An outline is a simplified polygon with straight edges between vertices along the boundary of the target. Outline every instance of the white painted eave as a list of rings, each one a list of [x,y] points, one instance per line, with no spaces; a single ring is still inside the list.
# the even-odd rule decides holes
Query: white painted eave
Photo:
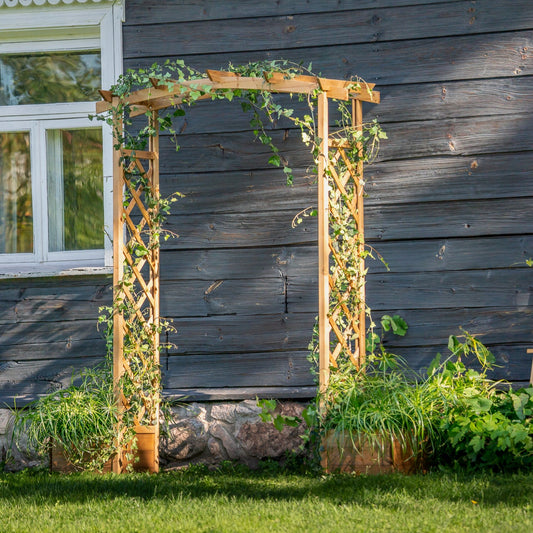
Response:
[[[42,6],[68,5],[77,4],[104,3],[113,3],[115,0],[0,0],[0,8],[15,8],[19,7]]]

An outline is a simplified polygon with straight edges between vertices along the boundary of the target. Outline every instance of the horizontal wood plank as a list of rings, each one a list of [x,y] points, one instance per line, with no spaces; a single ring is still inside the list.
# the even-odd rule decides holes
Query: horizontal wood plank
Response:
[[[468,238],[454,238],[419,240],[406,240],[375,243],[377,250],[388,264],[391,272],[409,272],[467,270],[502,269],[520,268],[526,266],[526,260],[533,256],[533,236],[529,235],[519,236],[503,236]],[[367,259],[366,264],[371,273],[385,272],[386,268],[375,252],[374,259]]]
[[[4,299],[0,290],[0,324],[27,324],[37,322],[65,322],[83,319],[91,319],[95,321],[99,314],[99,307],[111,304],[111,289],[105,297],[99,300],[69,299],[63,293],[63,298],[46,295],[39,297],[25,297],[13,299]]]
[[[533,221],[529,215],[531,200],[527,198],[508,198],[510,199],[493,200],[436,202],[423,204],[389,205],[367,207],[366,214],[366,238],[371,243],[386,240],[395,240],[458,237],[473,237],[493,235],[533,235]]]
[[[213,401],[257,399],[310,399],[316,396],[316,386],[303,387],[232,387],[208,388],[204,387],[198,388],[179,388],[177,389],[167,388],[163,390],[163,397],[166,401],[184,403],[199,401]]]
[[[161,254],[161,274],[163,283],[173,280],[197,280],[236,279],[279,278],[305,275],[310,277],[317,269],[316,263],[317,257],[316,247],[292,247],[216,249],[179,250],[168,250]]]
[[[285,312],[285,288],[284,279],[273,279],[216,280],[208,281],[199,281],[195,280],[187,281],[162,282],[160,305],[161,309],[161,315],[169,318],[184,317],[240,314],[276,314]]]
[[[450,335],[461,336],[464,329],[488,346],[517,343],[522,344],[533,341],[533,331],[531,327],[533,320],[533,308],[521,306],[517,307],[488,308],[484,309],[458,308],[444,309],[437,308],[429,310],[421,309],[395,309],[372,313],[377,326],[376,332],[381,335],[379,319],[384,314],[392,315],[397,314],[406,320],[409,329],[404,337],[397,336],[389,332],[384,335],[385,344],[390,347],[393,352],[401,355],[404,349],[408,347],[427,346],[440,346],[439,351],[445,350]]]
[[[531,284],[533,272],[527,267],[517,269],[429,272],[369,274],[367,281],[367,299],[371,309],[378,310],[399,307],[407,309],[510,307],[526,307],[533,296],[533,288]],[[182,317],[241,314],[248,315],[316,312],[317,292],[316,275],[312,279],[296,278],[288,281],[286,287],[283,279],[234,280],[207,282],[193,280],[163,284],[161,307],[162,315],[173,318]]]
[[[292,15],[299,13],[322,13],[331,11],[357,9],[365,9],[375,7],[386,7],[406,5],[422,5],[442,2],[444,0],[380,0],[377,5],[375,0],[322,0],[318,2],[309,2],[309,0],[266,0],[259,3],[255,2],[244,2],[240,0],[226,0],[222,2],[218,0],[196,0],[185,3],[180,3],[178,10],[175,0],[159,0],[153,3],[146,2],[146,0],[128,0],[126,7],[126,25],[133,25],[151,23],[182,22],[200,20],[237,19],[243,17],[254,17]]]
[[[471,156],[529,151],[533,142],[533,114],[481,117],[475,120],[461,119],[388,124],[385,128],[389,138],[382,143],[377,161],[384,161],[443,156]],[[253,135],[247,132],[218,134],[182,135],[177,138],[181,149],[177,153],[174,140],[165,135],[161,139],[161,171],[166,174],[217,172],[258,170],[269,168],[268,160],[272,154],[269,148],[253,140]],[[295,130],[272,131],[273,141],[292,168],[303,169],[297,175],[309,175],[309,169],[313,166],[311,156],[301,142],[300,133]]]
[[[491,351],[495,356],[497,365],[494,369],[488,376],[490,379],[497,380],[503,379],[513,382],[522,382],[529,378],[531,366],[531,356],[526,356],[526,345],[522,344],[497,345],[490,346]],[[443,354],[442,360],[452,354],[444,347],[420,347],[405,349],[402,354],[406,354],[406,358],[411,368],[423,375],[425,375],[430,364],[438,352]],[[479,369],[479,365],[472,361],[466,360],[465,363],[469,368]]]
[[[447,81],[440,83],[401,84],[386,86],[380,85],[381,101],[378,106],[365,105],[364,115],[366,120],[377,117],[380,122],[397,121],[431,120],[454,118],[509,114],[529,113],[533,105],[533,84],[530,76],[516,76],[497,79],[479,79],[464,81]],[[189,115],[191,121],[197,110],[193,109]]]
[[[22,361],[9,361],[0,363],[0,400],[1,404],[14,405],[20,407],[41,396],[67,386],[71,384],[77,375],[83,368],[95,365],[102,361],[103,358],[87,357],[73,359],[63,358],[35,361],[36,360]]]
[[[469,155],[519,152],[531,149],[531,135],[530,131],[533,120],[533,113],[519,116],[481,117],[474,119],[458,119],[398,124],[389,124],[386,128],[390,140],[381,144],[378,160],[407,159],[426,156],[451,155]]]
[[[515,307],[525,309],[533,299],[533,270],[527,267],[523,269],[505,270],[484,270],[455,272],[417,273],[415,277],[411,274],[379,274],[368,276],[367,297],[371,309],[398,307],[401,301],[401,307],[415,309],[454,308]],[[393,301],[397,302],[393,306],[389,305]]]
[[[261,352],[243,354],[170,356],[163,361],[163,385],[165,389],[210,387],[248,387],[297,386],[314,386],[313,378],[309,370],[309,363],[306,358],[307,352]]]
[[[503,269],[524,267],[528,258],[533,257],[533,236],[505,236],[481,237],[475,239],[467,238],[455,238],[388,241],[375,243],[374,258],[368,258],[366,263],[372,273],[385,272],[386,268],[376,253],[381,254],[392,272],[411,272],[465,270]],[[310,245],[264,248],[207,249],[185,250],[168,250],[161,254],[163,280],[199,280],[265,278],[288,277],[289,284],[293,278],[302,277],[309,279],[318,273],[318,253],[316,245]]]
[[[504,270],[486,270],[439,272],[401,273],[371,274],[367,277],[366,292],[368,305],[375,311],[394,308],[411,309],[462,308],[486,308],[509,307],[526,308],[533,299],[533,270],[527,267],[522,269]],[[288,285],[287,299],[289,312],[315,312],[318,287],[312,280],[308,281],[297,279]]]
[[[369,43],[336,46],[333,54],[330,47],[320,47],[298,48],[283,50],[283,58],[298,63],[304,58],[306,62],[314,64],[312,69],[327,77],[347,79],[355,74],[370,83],[381,85],[404,83],[436,82],[511,77],[533,74],[533,64],[531,57],[533,46],[533,31],[523,31],[409,40],[403,41],[400,47],[397,42]],[[124,68],[148,67],[163,57],[171,59],[179,58],[201,71],[218,66],[224,68],[228,63],[239,64],[267,59],[276,59],[280,57],[280,50],[263,50],[218,54],[216,49],[211,53],[187,56],[175,51],[159,47],[155,54],[136,58],[125,58]]]
[[[101,335],[93,337],[87,336],[80,338],[76,338],[72,337],[56,341],[48,342],[44,341],[42,337],[36,336],[30,330],[29,335],[34,342],[19,343],[3,346],[0,352],[0,361],[14,361],[18,362],[29,361],[33,361],[56,358],[59,360],[67,358],[85,359],[88,357],[104,357],[106,350],[105,342]],[[56,330],[60,331],[63,325],[60,323],[54,324],[49,322],[48,326],[49,330]],[[83,366],[83,362],[78,364]],[[60,335],[53,335],[57,337]]]
[[[186,196],[172,206],[171,212],[176,214],[187,213],[229,213],[259,211],[267,211],[283,209],[293,209],[297,213],[301,208],[316,203],[317,193],[314,174],[306,176],[302,173],[296,174],[293,186],[287,186],[285,174],[277,168],[273,167],[269,169],[231,172],[218,172],[183,174],[166,174],[161,176],[161,194],[167,196],[177,191]]]
[[[533,234],[533,221],[530,215],[531,200],[527,198],[511,198],[497,200],[457,201],[371,206],[366,208],[366,238],[370,245],[376,246],[379,241],[505,235]],[[166,227],[181,237],[165,242],[162,249],[192,249],[233,248],[316,243],[316,217],[309,217],[293,228],[291,223],[295,215],[295,211],[281,211],[232,214],[211,214],[170,216]]]
[[[369,197],[365,199],[365,205],[370,206],[452,200],[470,200],[529,197],[533,197],[533,177],[529,169],[533,167],[533,151],[519,153],[473,156],[435,157],[419,158],[412,160],[399,160],[370,164],[365,169],[365,190]]]
[[[178,355],[251,352],[255,350],[268,351],[282,351],[306,350],[311,339],[316,314],[310,313],[296,313],[284,314],[274,315],[246,315],[199,318],[180,318],[173,321],[176,332],[169,335],[169,342],[173,344],[168,353]]]
[[[494,199],[528,197],[533,197],[533,177],[529,169],[533,164],[533,151],[519,153],[473,156],[431,157],[375,163],[367,166],[365,170],[366,192],[365,205],[369,207],[393,204],[404,204],[440,201]],[[259,211],[293,210],[294,214],[309,206],[316,206],[317,194],[314,175],[295,174],[295,185],[287,188],[285,175],[277,169],[246,171],[167,175],[162,176],[162,194],[169,195],[177,190],[186,195],[171,207],[174,214],[227,213],[248,213]],[[172,248],[173,239],[164,244]]]
[[[96,355],[105,353],[105,343],[102,332],[97,329],[96,317],[88,320],[41,322],[21,322],[10,324],[0,324],[0,360],[13,359],[46,359],[56,357],[76,357],[76,354],[83,355]]]
[[[184,249],[197,249],[254,247],[263,246],[282,246],[288,244],[296,244],[316,242],[316,217],[292,229],[291,224],[297,212],[291,210],[274,212],[260,212],[241,214],[211,214],[170,216],[167,221],[167,227],[170,231],[179,234],[179,238],[167,241],[161,248]]]

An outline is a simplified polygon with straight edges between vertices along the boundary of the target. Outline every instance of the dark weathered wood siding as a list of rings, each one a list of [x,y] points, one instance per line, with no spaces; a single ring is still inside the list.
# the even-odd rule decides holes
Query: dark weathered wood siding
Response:
[[[105,352],[105,343],[102,333],[97,330],[98,308],[111,303],[111,280],[105,276],[95,276],[85,277],[74,276],[61,278],[4,280],[0,281],[0,403],[20,406],[43,394],[70,384],[76,373],[84,367],[101,361]]]
[[[437,0],[224,0],[127,0],[124,30],[124,68],[145,66],[176,57],[201,70],[254,60],[284,58],[313,64],[313,70],[331,77],[361,76],[381,90],[382,104],[364,107],[367,119],[378,117],[389,135],[376,162],[367,168],[366,230],[369,243],[389,261],[390,273],[377,261],[371,261],[366,294],[376,320],[382,313],[400,313],[411,326],[405,339],[390,339],[390,349],[406,356],[415,368],[425,367],[436,352],[445,350],[447,336],[464,328],[479,336],[493,349],[502,365],[496,376],[526,382],[531,362],[525,348],[533,344],[533,271],[524,264],[533,254],[533,8],[530,0],[441,1]],[[178,126],[181,150],[177,155],[170,137],[162,138],[162,192],[182,191],[187,196],[176,204],[168,224],[181,238],[165,242],[162,257],[162,313],[173,319],[177,332],[168,339],[177,346],[162,357],[165,389],[168,394],[189,394],[189,398],[236,398],[248,395],[307,396],[313,388],[305,355],[317,309],[316,220],[308,219],[294,229],[290,225],[295,213],[315,202],[316,188],[304,170],[310,161],[296,131],[282,121],[272,133],[296,171],[295,186],[287,189],[282,173],[267,166],[268,151],[254,140],[238,103],[202,102],[192,109]],[[97,355],[100,345],[90,327],[104,281],[91,279],[81,281],[3,284],[5,317],[2,327],[0,363],[8,369],[0,375],[2,390],[33,392],[60,368]],[[51,312],[49,323],[29,309],[23,322],[9,314],[15,305],[28,304],[27,291],[48,287],[47,306],[60,286],[69,292],[84,287],[79,297],[68,296],[68,313]],[[31,374],[31,386],[21,385],[23,376]],[[29,350],[14,340],[22,337]]]
[[[460,326],[480,336],[494,350],[503,366],[497,375],[524,382],[529,376],[530,359],[524,351],[532,341],[532,271],[524,263],[533,253],[531,202],[533,194],[533,59],[533,9],[529,0],[442,1],[414,0],[252,2],[244,1],[151,2],[128,0],[124,32],[125,67],[140,67],[168,58],[181,58],[199,70],[266,58],[286,58],[313,64],[313,70],[334,78],[356,74],[378,85],[383,104],[365,108],[366,118],[378,117],[389,135],[375,164],[367,168],[366,232],[369,242],[389,261],[390,273],[378,261],[371,261],[367,287],[368,300],[376,318],[385,312],[402,314],[411,326],[405,339],[390,340],[391,349],[406,356],[414,367],[424,367],[438,350],[445,350],[448,334],[458,333]],[[313,383],[307,373],[305,355],[317,306],[316,221],[309,219],[293,230],[290,222],[297,211],[315,203],[316,189],[304,173],[309,160],[296,131],[281,122],[273,134],[298,172],[294,188],[286,189],[282,173],[268,168],[266,148],[254,142],[238,104],[204,103],[187,113],[179,140],[182,150],[176,155],[169,139],[163,139],[162,181],[165,192],[178,190],[188,195],[178,203],[169,223],[181,238],[166,243],[163,258],[163,311],[174,318],[177,333],[169,339],[177,344],[164,362],[166,390],[216,388],[295,387],[296,395]]]

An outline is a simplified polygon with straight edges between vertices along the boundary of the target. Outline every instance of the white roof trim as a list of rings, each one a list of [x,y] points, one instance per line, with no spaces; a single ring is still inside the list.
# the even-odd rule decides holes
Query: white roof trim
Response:
[[[107,3],[115,1],[113,0],[0,0],[0,7],[19,7],[17,6],[27,7],[31,5],[39,6],[48,5],[56,5],[60,4],[69,5],[79,3],[77,4],[92,3]]]

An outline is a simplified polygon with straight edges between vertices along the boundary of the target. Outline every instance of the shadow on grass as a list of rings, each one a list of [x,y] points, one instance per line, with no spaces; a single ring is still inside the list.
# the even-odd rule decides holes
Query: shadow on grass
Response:
[[[533,491],[533,474],[490,474],[462,475],[447,473],[432,473],[427,475],[405,476],[400,475],[362,476],[337,475],[331,476],[315,476],[274,473],[259,473],[242,470],[231,472],[220,471],[210,472],[192,470],[151,475],[146,474],[108,475],[82,474],[63,475],[28,471],[16,474],[0,474],[0,499],[7,503],[22,499],[42,502],[46,500],[79,503],[120,498],[170,500],[177,498],[201,499],[211,497],[222,497],[244,501],[248,500],[291,501],[317,499],[334,504],[356,503],[360,505],[397,505],[397,499],[403,496],[417,500],[433,500],[456,502],[478,500],[489,506],[503,505],[521,507],[530,505]]]

